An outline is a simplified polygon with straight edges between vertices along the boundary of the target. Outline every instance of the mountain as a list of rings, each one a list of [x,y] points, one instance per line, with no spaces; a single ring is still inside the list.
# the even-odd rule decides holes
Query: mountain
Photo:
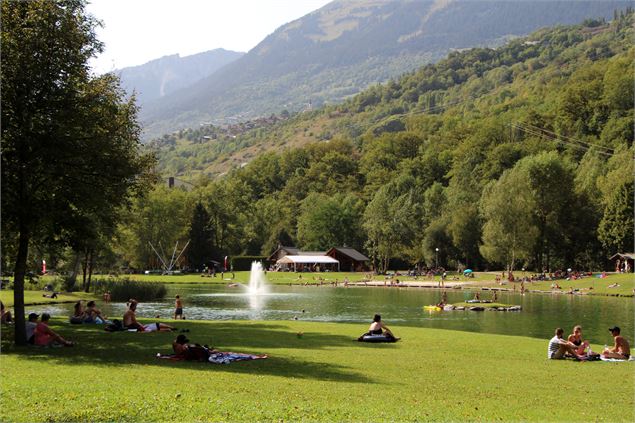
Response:
[[[555,104],[566,104],[557,99],[574,70],[581,72],[599,61],[628,52],[632,60],[632,30],[625,31],[623,22],[607,24],[602,20],[588,20],[582,25],[540,30],[525,38],[518,38],[496,49],[478,48],[452,53],[445,59],[382,85],[376,85],[341,103],[290,116],[283,114],[225,126],[205,125],[165,135],[148,143],[159,157],[159,170],[166,175],[174,175],[187,178],[199,175],[217,176],[242,167],[264,154],[342,139],[349,140],[359,146],[367,139],[372,140],[386,133],[397,133],[417,126],[413,119],[423,119],[427,116],[440,117],[439,125],[452,127],[454,119],[467,113],[482,117],[492,114],[511,113],[518,107],[526,114],[534,114],[540,111],[548,115]],[[632,117],[622,129],[614,130],[616,134],[632,132]],[[589,112],[588,125],[606,121]],[[577,101],[569,107],[587,113],[586,108]],[[582,99],[595,99],[599,94],[577,94]],[[633,83],[621,89],[626,99]],[[632,71],[626,78],[632,78]]]
[[[623,9],[631,4],[627,1],[545,1],[535,0],[489,1],[428,0],[393,1],[387,0],[339,0],[281,27],[241,58],[195,84],[154,101],[141,111],[140,118],[144,128],[144,137],[148,138],[179,129],[198,126],[202,122],[230,122],[287,110],[292,111],[306,110],[326,103],[339,102],[371,85],[411,71],[425,64],[438,61],[452,51],[478,46],[499,46],[511,38],[524,35],[540,27],[578,23],[586,18],[611,17],[615,9]]]
[[[183,57],[176,54],[162,57],[138,66],[124,68],[113,72],[120,76],[123,88],[129,93],[136,92],[138,103],[142,108],[150,101],[163,97],[178,90],[191,85],[204,78],[209,76],[222,67],[242,57],[244,53],[218,49]]]

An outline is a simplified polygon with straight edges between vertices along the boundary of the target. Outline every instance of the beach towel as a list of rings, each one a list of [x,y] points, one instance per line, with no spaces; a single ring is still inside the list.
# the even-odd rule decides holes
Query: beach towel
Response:
[[[609,362],[620,362],[635,361],[635,357],[633,356],[631,356],[628,360],[624,359],[609,358],[602,356],[600,356],[600,360],[602,361]]]
[[[231,352],[214,351],[210,353],[207,361],[214,364],[229,364],[236,361],[244,361],[269,358],[266,354],[257,355]],[[173,354],[163,354],[157,353],[157,358],[175,361],[182,361],[186,360],[185,356]]]

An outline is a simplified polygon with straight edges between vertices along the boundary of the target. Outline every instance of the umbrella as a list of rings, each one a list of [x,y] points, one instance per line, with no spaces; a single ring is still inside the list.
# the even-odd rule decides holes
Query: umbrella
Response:
[[[467,269],[463,271],[464,275],[467,274],[474,272],[471,270],[473,269]]]

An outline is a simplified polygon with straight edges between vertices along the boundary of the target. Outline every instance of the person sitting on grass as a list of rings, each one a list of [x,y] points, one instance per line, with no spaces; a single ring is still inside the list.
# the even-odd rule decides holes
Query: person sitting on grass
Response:
[[[4,305],[1,300],[0,303],[1,323],[6,324],[12,323],[12,315],[10,311],[6,309]]]
[[[573,329],[573,333],[568,336],[568,341],[576,346],[576,353],[579,355],[583,355],[586,349],[589,345],[588,341],[582,339],[581,329],[582,331],[581,325],[576,325]]]
[[[103,324],[107,322],[106,316],[103,316],[100,310],[96,308],[96,304],[95,301],[90,301],[87,303],[87,307],[85,311],[85,318],[84,323],[90,323]]]
[[[549,341],[548,350],[548,359],[560,359],[564,358],[568,356],[573,357],[579,359],[583,359],[583,356],[578,355],[576,352],[576,347],[573,343],[566,341],[562,338],[565,331],[561,328],[557,328],[555,331],[555,336]]]
[[[28,315],[28,319],[25,324],[26,328],[26,334],[27,342],[30,344],[34,344],[34,337],[35,329],[38,323],[37,320],[39,316],[39,315],[35,313],[31,313]]]
[[[620,327],[615,326],[609,329],[609,330],[614,338],[614,346],[607,348],[603,351],[602,355],[607,358],[611,358],[627,360],[630,358],[630,346],[628,342],[625,338],[620,335]]]
[[[135,329],[139,332],[169,331],[175,330],[174,328],[168,325],[159,322],[146,325],[140,324],[136,319],[136,310],[138,302],[135,300],[130,300],[127,311],[123,314],[123,324],[126,329]]]
[[[43,313],[41,317],[41,321],[36,325],[34,332],[34,344],[40,346],[55,346],[59,345],[68,346],[74,346],[74,342],[68,341],[51,329],[48,325],[50,317],[49,313]]]
[[[375,314],[372,322],[369,328],[368,335],[383,335],[389,338],[397,339],[387,326],[381,321],[381,317],[379,314]]]
[[[79,324],[79,323],[83,323],[86,318],[86,314],[81,299],[74,304],[74,310],[73,314],[70,318],[70,323]]]

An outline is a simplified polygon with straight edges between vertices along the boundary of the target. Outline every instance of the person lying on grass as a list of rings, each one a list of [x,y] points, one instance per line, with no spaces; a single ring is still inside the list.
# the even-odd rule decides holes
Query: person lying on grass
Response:
[[[48,325],[50,317],[49,313],[43,313],[41,317],[41,321],[36,325],[34,333],[34,344],[40,346],[54,346],[58,345],[69,346],[73,346],[74,342],[68,341],[51,329]]]
[[[589,345],[588,341],[582,339],[582,335],[581,331],[582,329],[580,325],[576,325],[573,329],[573,333],[568,336],[568,341],[576,346],[576,353],[579,355],[583,355],[586,349]]]
[[[208,361],[209,357],[213,350],[206,345],[202,346],[198,344],[189,344],[189,339],[184,335],[180,333],[174,341],[172,345],[176,357],[186,360],[199,361]]]
[[[397,339],[387,326],[381,321],[381,317],[379,314],[375,314],[372,322],[369,328],[368,335],[383,335],[389,338]]]
[[[174,328],[168,325],[159,322],[146,325],[140,324],[136,319],[136,309],[138,304],[136,300],[130,300],[128,310],[124,313],[123,318],[123,324],[126,329],[135,329],[139,332],[169,331],[175,330]]]
[[[630,357],[630,346],[628,342],[625,338],[620,335],[620,327],[615,326],[609,329],[609,330],[614,338],[614,346],[607,348],[603,351],[602,355],[607,358],[612,358],[628,360]]]
[[[555,336],[549,341],[548,350],[548,359],[561,359],[570,356],[581,360],[587,358],[583,356],[576,353],[576,345],[570,342],[563,339],[564,330],[561,328],[557,328],[555,331]]]

